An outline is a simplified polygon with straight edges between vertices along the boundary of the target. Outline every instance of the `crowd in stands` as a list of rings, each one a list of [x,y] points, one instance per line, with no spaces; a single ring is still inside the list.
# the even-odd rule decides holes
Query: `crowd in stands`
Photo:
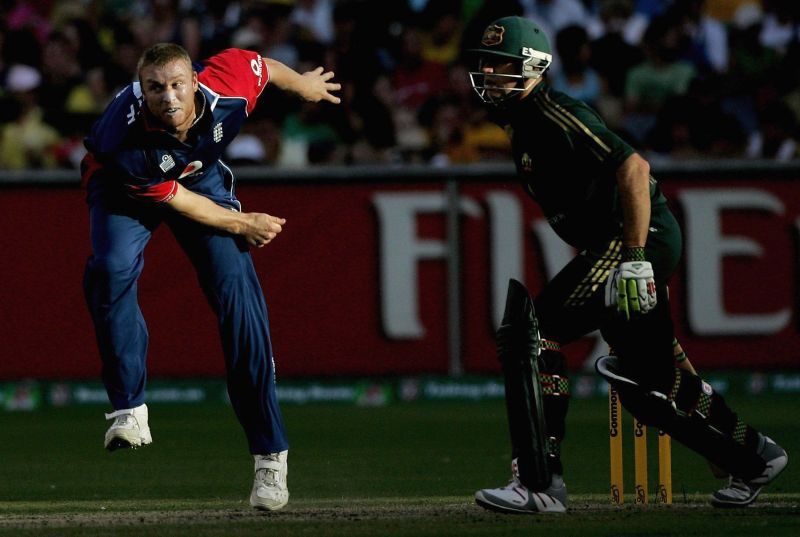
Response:
[[[164,41],[180,43],[198,61],[230,46],[255,50],[302,72],[323,64],[343,84],[341,105],[303,103],[268,88],[240,135],[228,149],[227,160],[234,164],[264,164],[289,167],[316,164],[428,163],[435,165],[505,159],[510,152],[505,134],[491,123],[471,87],[468,74],[477,64],[464,50],[477,44],[487,23],[509,13],[533,18],[550,36],[555,58],[547,77],[552,86],[592,105],[615,130],[650,159],[761,158],[784,161],[800,158],[800,0],[244,0],[227,2],[207,0],[0,0],[0,169],[76,168],[84,153],[82,140],[93,122],[120,89],[135,79],[138,56],[151,44]]]

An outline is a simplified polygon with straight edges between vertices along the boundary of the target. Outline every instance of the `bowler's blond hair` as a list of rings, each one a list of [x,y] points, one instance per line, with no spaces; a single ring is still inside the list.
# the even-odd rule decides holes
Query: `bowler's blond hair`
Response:
[[[145,51],[140,58],[137,65],[137,74],[141,81],[141,71],[145,66],[153,65],[161,67],[177,60],[185,61],[191,70],[192,62],[188,53],[182,46],[172,43],[159,43],[152,46]]]

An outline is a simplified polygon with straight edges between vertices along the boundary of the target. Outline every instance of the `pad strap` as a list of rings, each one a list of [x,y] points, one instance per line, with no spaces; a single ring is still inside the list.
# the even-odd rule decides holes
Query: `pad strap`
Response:
[[[542,338],[540,341],[540,345],[542,350],[548,350],[557,352],[561,350],[561,344],[556,341]]]
[[[679,368],[675,368],[675,380],[669,398],[674,404],[677,410],[687,416],[697,415],[722,432],[729,435],[738,443],[744,445],[748,443],[752,444],[755,431],[742,421],[724,402],[721,396],[715,393],[712,387],[699,377]]]
[[[124,415],[133,415],[133,409],[121,409],[123,410],[118,410],[111,413],[106,413],[105,415],[105,419],[108,420],[114,419],[117,417]]]
[[[543,395],[548,396],[562,396],[569,397],[570,395],[569,377],[548,373],[540,372],[539,376],[542,388]]]
[[[548,455],[553,458],[557,458],[560,459],[561,453],[561,441],[555,437],[552,436],[548,438]]]
[[[282,469],[282,465],[280,461],[260,458],[255,461],[255,470],[267,469],[272,470],[279,471]]]

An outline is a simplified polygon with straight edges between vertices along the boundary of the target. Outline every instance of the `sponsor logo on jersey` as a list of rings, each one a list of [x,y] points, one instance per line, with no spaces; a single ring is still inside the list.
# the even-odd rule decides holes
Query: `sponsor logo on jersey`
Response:
[[[162,156],[162,161],[159,166],[161,170],[165,173],[171,169],[175,166],[175,162],[173,158],[170,154],[166,154]]]
[[[218,143],[222,140],[223,136],[222,122],[218,123],[214,126],[212,136],[213,134],[213,139],[215,143]]]
[[[263,65],[262,58],[259,54],[256,59],[251,60],[250,64],[251,68],[254,73],[258,78],[258,86],[260,87],[262,84]]]
[[[199,173],[203,165],[201,161],[193,161],[187,165],[179,177],[179,180]]]
[[[481,43],[486,46],[494,46],[498,45],[502,43],[505,30],[505,28],[499,25],[493,24],[486,29],[483,35]]]

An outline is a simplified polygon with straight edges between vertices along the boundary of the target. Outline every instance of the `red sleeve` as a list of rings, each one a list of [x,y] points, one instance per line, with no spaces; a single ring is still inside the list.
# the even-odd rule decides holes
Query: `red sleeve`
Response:
[[[137,200],[154,203],[162,203],[170,201],[175,195],[177,190],[177,183],[174,179],[153,185],[145,186],[141,186],[126,184],[128,194]]]
[[[205,69],[199,73],[198,80],[215,92],[226,97],[237,97],[244,98],[247,102],[247,114],[251,113],[255,106],[258,98],[269,81],[269,72],[265,61],[257,52],[233,48],[227,49],[205,61]]]
[[[102,166],[91,152],[87,152],[80,164],[82,186],[86,187],[90,179]]]

